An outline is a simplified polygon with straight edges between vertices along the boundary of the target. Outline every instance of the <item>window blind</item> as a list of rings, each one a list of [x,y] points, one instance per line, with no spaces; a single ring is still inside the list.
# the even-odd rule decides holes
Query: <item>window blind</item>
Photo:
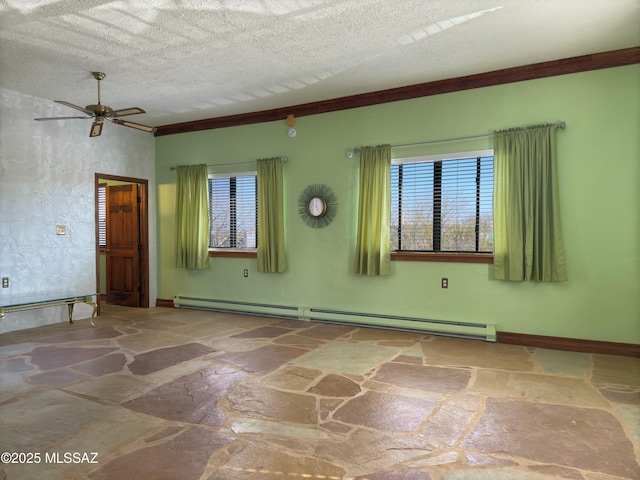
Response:
[[[257,209],[256,174],[225,176],[221,175],[211,176],[209,178],[210,248],[222,248],[253,249],[257,248]]]
[[[393,164],[391,170],[392,193],[391,198],[391,251],[413,251],[467,253],[484,253],[493,251],[493,230],[492,207],[493,183],[493,156],[477,156],[473,157]]]
[[[98,187],[98,231],[99,247],[106,248],[106,185],[100,184]]]

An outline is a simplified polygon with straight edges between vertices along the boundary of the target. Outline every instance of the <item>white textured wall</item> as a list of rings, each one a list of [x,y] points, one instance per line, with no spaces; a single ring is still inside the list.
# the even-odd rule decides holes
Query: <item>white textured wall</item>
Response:
[[[0,277],[10,277],[10,289],[0,289],[0,297],[27,295],[34,293],[67,290],[88,293],[96,291],[95,210],[94,175],[98,173],[146,179],[149,185],[150,305],[155,305],[157,294],[156,267],[156,201],[154,136],[107,122],[100,137],[88,138],[91,120],[74,120],[35,122],[34,117],[71,116],[78,112],[46,100],[0,88]],[[50,307],[45,309],[7,314],[0,322],[0,333],[58,322],[67,321],[66,307]],[[88,306],[76,305],[73,318],[87,318],[91,312]],[[67,235],[56,235],[56,225],[66,225]]]

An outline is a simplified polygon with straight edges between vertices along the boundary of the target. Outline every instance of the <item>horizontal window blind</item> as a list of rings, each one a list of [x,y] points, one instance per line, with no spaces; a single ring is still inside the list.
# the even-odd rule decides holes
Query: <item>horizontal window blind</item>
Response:
[[[493,227],[492,206],[493,184],[493,156],[476,157],[393,164],[391,170],[392,193],[391,198],[391,251],[412,251],[466,253],[488,253],[493,251]]]
[[[246,174],[248,175],[222,176],[218,175],[209,177],[210,248],[257,249],[257,213],[256,174]]]
[[[100,184],[98,187],[98,229],[99,247],[106,247],[106,185]]]

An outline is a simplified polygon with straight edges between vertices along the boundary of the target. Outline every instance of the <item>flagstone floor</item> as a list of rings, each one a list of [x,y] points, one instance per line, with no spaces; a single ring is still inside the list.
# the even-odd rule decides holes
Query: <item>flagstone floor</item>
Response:
[[[5,452],[0,468],[8,480],[55,479],[124,480],[269,480],[273,479],[372,480],[595,480],[640,479],[640,359],[545,350],[384,330],[179,309],[134,309],[105,305],[93,329],[86,320],[0,335],[0,452]]]

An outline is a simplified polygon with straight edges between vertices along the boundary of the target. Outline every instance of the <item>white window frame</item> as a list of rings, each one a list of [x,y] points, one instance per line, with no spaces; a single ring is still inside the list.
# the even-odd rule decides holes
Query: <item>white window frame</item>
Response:
[[[208,187],[211,179],[221,178],[228,179],[234,177],[255,177],[256,181],[256,229],[255,233],[256,237],[256,247],[252,247],[246,248],[234,246],[226,247],[213,247],[209,246],[209,251],[213,253],[218,252],[257,252],[257,211],[258,207],[257,188],[257,170],[250,170],[248,171],[225,173],[212,173],[208,174]],[[209,205],[209,215],[211,221],[211,205]],[[211,199],[211,192],[208,192],[208,198]]]
[[[484,257],[487,262],[492,261],[493,252],[479,251],[471,251],[459,252],[444,250],[391,250],[392,259],[399,260],[424,260],[445,261],[465,261],[464,258],[477,257]],[[417,156],[391,159],[392,165],[402,165],[443,161],[462,160],[471,158],[486,157],[494,157],[494,149],[484,149],[482,150],[462,151],[440,154]],[[417,258],[418,256],[427,257],[431,257],[430,259],[424,258]],[[390,225],[392,236],[394,226]],[[442,257],[440,260],[434,257]]]

